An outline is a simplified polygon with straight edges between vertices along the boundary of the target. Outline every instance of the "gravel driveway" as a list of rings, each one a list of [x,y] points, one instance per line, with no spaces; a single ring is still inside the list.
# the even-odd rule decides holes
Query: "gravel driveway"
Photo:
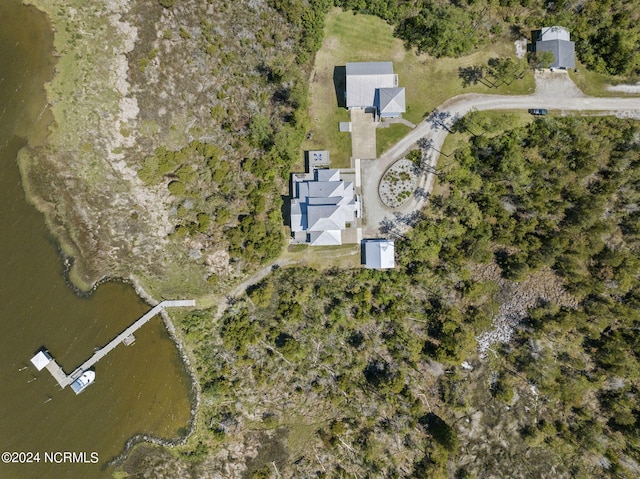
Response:
[[[511,96],[476,94],[465,94],[454,97],[442,104],[437,110],[449,118],[449,125],[452,118],[463,116],[473,109],[481,111],[494,110],[517,110],[533,108],[542,108],[569,111],[589,111],[626,117],[640,118],[640,98],[588,97],[579,90],[565,71],[545,71],[535,73],[536,89],[533,95]],[[397,230],[404,231],[411,225],[410,217],[422,208],[426,201],[426,196],[432,189],[435,177],[432,173],[428,173],[419,178],[418,185],[423,194],[418,198],[414,195],[408,203],[397,209],[392,209],[385,206],[379,198],[378,189],[379,182],[387,168],[414,146],[417,140],[424,137],[432,142],[431,155],[429,159],[429,170],[434,172],[439,154],[435,150],[440,150],[448,133],[446,129],[427,119],[423,121],[405,137],[375,160],[365,160],[361,161],[363,207],[365,218],[363,230],[365,237],[373,237],[378,236],[389,220],[394,221]]]

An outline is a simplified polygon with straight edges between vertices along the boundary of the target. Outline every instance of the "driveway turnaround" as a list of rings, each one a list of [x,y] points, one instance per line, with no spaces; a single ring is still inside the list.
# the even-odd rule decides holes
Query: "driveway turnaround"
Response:
[[[451,98],[436,109],[437,115],[433,115],[423,121],[401,140],[375,160],[361,160],[363,211],[365,223],[363,229],[364,237],[376,237],[385,231],[390,222],[394,222],[394,229],[399,232],[407,231],[411,224],[411,218],[424,206],[433,186],[435,177],[434,173],[441,148],[447,135],[453,119],[462,117],[472,110],[484,111],[491,110],[527,110],[533,108],[615,115],[621,117],[640,118],[640,97],[617,98],[613,97],[588,97],[578,89],[565,71],[545,71],[535,73],[536,91],[533,95],[511,96],[476,94],[464,94]],[[423,137],[431,146],[428,167],[418,180],[418,189],[421,195],[415,195],[404,205],[395,209],[385,206],[380,199],[378,191],[379,183],[388,167],[407,153]]]

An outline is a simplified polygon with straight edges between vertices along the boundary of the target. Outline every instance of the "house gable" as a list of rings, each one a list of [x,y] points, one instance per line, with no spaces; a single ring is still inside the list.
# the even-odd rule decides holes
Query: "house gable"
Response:
[[[377,90],[376,103],[380,117],[397,117],[402,113],[406,112],[405,91],[404,87],[396,87],[392,88],[381,88]]]
[[[292,175],[292,193],[290,218],[292,235],[297,241],[317,245],[342,244],[342,235],[341,231],[347,229],[347,223],[355,221],[359,214],[360,206],[354,191],[354,186],[352,182],[346,182],[340,178],[340,170],[330,169],[315,170],[305,175]]]

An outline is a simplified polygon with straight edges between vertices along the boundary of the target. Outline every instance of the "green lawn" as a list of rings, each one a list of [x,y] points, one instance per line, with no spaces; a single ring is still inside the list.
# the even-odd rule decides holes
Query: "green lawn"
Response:
[[[348,62],[369,61],[393,61],[400,85],[406,87],[407,111],[404,117],[416,124],[436,107],[451,97],[461,93],[472,92],[503,94],[525,94],[535,91],[533,75],[526,69],[524,79],[496,88],[490,88],[479,83],[465,88],[458,74],[458,68],[475,65],[485,65],[489,58],[496,57],[514,56],[515,48],[510,40],[494,43],[471,55],[455,59],[448,58],[436,59],[425,54],[419,55],[405,49],[402,41],[393,37],[393,27],[377,17],[366,15],[356,15],[336,8],[327,15],[323,45],[316,56],[314,70],[311,76],[310,91],[312,102],[310,113],[312,124],[312,138],[303,144],[304,149],[330,149],[333,165],[348,165],[351,152],[350,140],[347,134],[338,132],[338,121],[347,121],[348,113],[338,104],[344,104],[343,85],[334,86],[334,73],[345,75],[340,69]],[[391,145],[390,141],[398,136],[401,127],[391,127],[388,132],[378,129],[378,152]]]
[[[289,250],[282,255],[281,258],[290,260],[292,265],[305,266],[320,270],[325,270],[333,267],[348,268],[356,268],[360,267],[360,244],[344,244],[337,246],[313,246],[302,249],[294,247],[289,247]]]
[[[376,151],[378,156],[379,156],[411,131],[411,128],[404,124],[398,123],[390,124],[388,128],[378,128],[376,131]]]
[[[576,61],[577,71],[569,70],[569,74],[571,78],[575,83],[586,95],[600,97],[613,97],[640,96],[639,94],[634,94],[616,91],[608,91],[606,86],[624,83],[635,83],[635,81],[629,81],[629,79],[602,74],[587,70],[580,62]]]

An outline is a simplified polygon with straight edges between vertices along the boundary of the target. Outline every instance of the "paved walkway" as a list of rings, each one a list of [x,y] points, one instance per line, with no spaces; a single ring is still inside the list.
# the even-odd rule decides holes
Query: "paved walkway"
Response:
[[[542,108],[572,112],[577,111],[616,115],[622,117],[640,118],[640,97],[617,98],[613,97],[599,98],[585,96],[573,83],[566,72],[546,72],[536,73],[536,91],[533,95],[511,96],[476,94],[464,94],[452,98],[437,108],[444,121],[423,120],[417,127],[390,149],[385,152],[376,160],[361,161],[362,176],[363,206],[366,224],[363,232],[366,237],[372,237],[380,234],[390,222],[394,223],[395,229],[401,232],[406,230],[410,225],[410,217],[423,207],[432,189],[435,177],[434,173],[440,150],[449,131],[441,125],[451,125],[451,119],[463,116],[473,109],[480,111],[495,110],[525,110],[531,108]],[[388,167],[407,153],[420,138],[425,138],[432,143],[428,172],[419,179],[418,186],[422,193],[419,197],[413,196],[408,203],[397,209],[388,208],[381,201],[378,192],[378,184]]]

